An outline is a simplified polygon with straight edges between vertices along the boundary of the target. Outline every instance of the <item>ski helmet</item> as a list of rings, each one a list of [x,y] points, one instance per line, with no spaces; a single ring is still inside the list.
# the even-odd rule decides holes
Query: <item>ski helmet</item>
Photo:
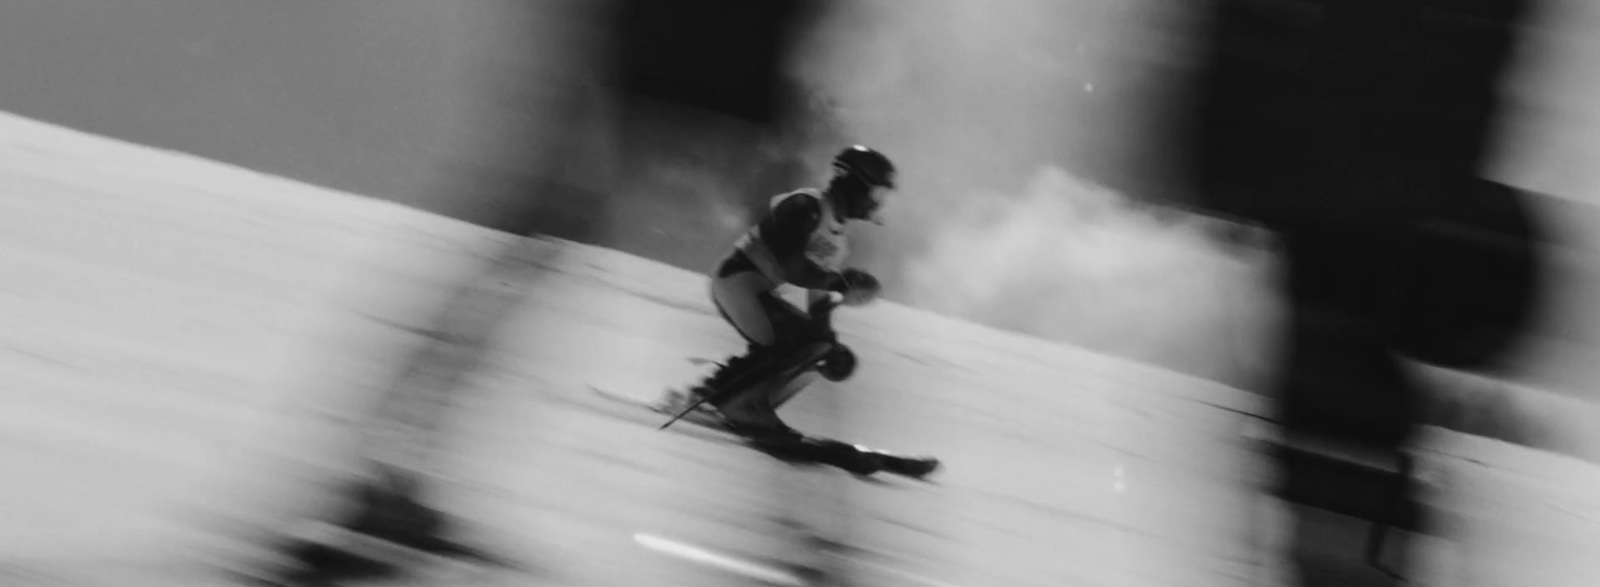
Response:
[[[887,191],[895,189],[895,168],[886,156],[870,148],[858,144],[845,149],[835,156],[833,163],[835,171],[834,181],[840,189],[835,194],[843,204],[842,215],[848,218],[859,219],[881,224],[878,214]]]
[[[854,145],[843,150],[835,156],[832,164],[836,175],[857,178],[871,187],[895,188],[895,168],[888,158],[876,150],[860,145]]]

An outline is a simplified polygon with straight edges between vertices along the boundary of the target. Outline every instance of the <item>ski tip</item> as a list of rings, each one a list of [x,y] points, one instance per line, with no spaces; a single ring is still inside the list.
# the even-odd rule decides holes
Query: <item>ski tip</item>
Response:
[[[888,468],[895,474],[920,481],[932,483],[929,477],[943,468],[943,464],[939,459],[930,457],[916,457],[912,458],[900,459],[893,460]]]

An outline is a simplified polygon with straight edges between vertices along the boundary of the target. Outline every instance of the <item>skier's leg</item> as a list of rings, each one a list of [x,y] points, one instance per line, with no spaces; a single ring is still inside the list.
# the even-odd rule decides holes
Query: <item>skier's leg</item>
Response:
[[[768,436],[798,436],[777,414],[777,410],[823,376],[813,369],[795,370],[804,366],[800,363],[812,360],[825,350],[825,343],[813,343],[778,357],[770,367],[776,375],[766,380],[742,390],[718,406],[725,420],[742,428],[744,432]]]
[[[729,367],[707,382],[713,388],[729,379],[730,375],[785,367],[787,362],[799,359],[795,354],[807,349],[802,338],[809,316],[803,311],[772,293],[770,282],[755,272],[730,272],[719,276],[712,284],[712,297],[721,314],[750,344],[750,355],[731,361]],[[765,381],[738,391],[732,396],[717,398],[716,407],[725,419],[748,430],[785,431],[789,428],[776,417],[774,409],[809,382],[809,378],[797,382],[791,377],[783,380]],[[775,401],[775,393],[782,398]]]
[[[800,392],[821,378],[820,374],[813,370],[808,370],[775,387],[768,395],[768,403],[771,409],[775,411],[779,409]]]
[[[715,271],[709,285],[709,296],[720,315],[748,344],[744,354],[731,357],[726,363],[700,382],[686,390],[668,389],[664,398],[658,405],[664,412],[679,413],[698,402],[704,408],[715,407],[716,402],[700,402],[711,399],[730,380],[760,365],[767,357],[765,350],[773,346],[780,336],[777,326],[768,314],[760,298],[772,285],[762,275],[750,268],[744,268],[739,255],[735,254],[722,262]]]
[[[757,417],[760,411],[776,411],[801,391],[821,378],[820,374],[813,370],[806,370],[799,373],[793,373],[786,376],[770,378],[746,389],[735,397],[728,399],[719,409],[726,415],[732,417],[746,416]],[[794,352],[790,356],[776,358],[774,368],[789,367],[793,365],[780,364],[786,361],[799,360]]]
[[[711,286],[712,300],[725,320],[731,324],[750,345],[752,355],[780,355],[797,348],[806,341],[803,336],[809,329],[810,317],[807,312],[778,297],[771,282],[755,271],[721,271]]]
[[[722,316],[754,347],[771,347],[779,340],[778,328],[768,304],[764,302],[763,297],[770,297],[771,283],[759,273],[752,271],[743,271],[720,276],[713,280],[711,286],[711,297]]]
[[[723,402],[718,408],[724,420],[742,434],[756,436],[792,435],[791,429],[777,415],[770,399],[773,389],[784,387],[784,381],[765,381],[746,389]]]

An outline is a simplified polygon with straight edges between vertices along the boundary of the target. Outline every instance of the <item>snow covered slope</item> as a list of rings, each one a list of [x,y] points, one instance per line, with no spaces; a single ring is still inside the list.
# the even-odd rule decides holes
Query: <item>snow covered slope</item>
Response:
[[[863,359],[855,379],[816,387],[785,413],[796,426],[876,445],[940,455],[949,467],[932,485],[892,479],[871,484],[834,471],[790,467],[744,449],[644,427],[588,407],[585,384],[643,397],[698,374],[687,358],[721,358],[739,343],[709,310],[698,275],[620,253],[557,241],[533,241],[519,261],[532,285],[510,280],[489,284],[490,294],[527,297],[496,335],[495,350],[458,398],[439,503],[482,526],[497,546],[539,562],[557,585],[734,585],[755,574],[777,583],[802,584],[794,566],[831,569],[872,585],[1241,585],[1253,571],[1259,461],[1241,435],[1257,397],[1204,381],[886,303],[839,313],[841,335]],[[190,564],[229,547],[225,528],[268,525],[315,507],[350,459],[351,424],[425,338],[426,318],[456,284],[514,238],[397,206],[6,116],[0,119],[0,390],[0,469],[8,473],[0,504],[0,578],[4,584],[225,585]],[[1591,488],[1600,474],[1571,460],[1441,432],[1436,442],[1456,547],[1429,549],[1429,573],[1447,573],[1459,585],[1593,585],[1600,534]],[[849,548],[810,549],[820,539]]]

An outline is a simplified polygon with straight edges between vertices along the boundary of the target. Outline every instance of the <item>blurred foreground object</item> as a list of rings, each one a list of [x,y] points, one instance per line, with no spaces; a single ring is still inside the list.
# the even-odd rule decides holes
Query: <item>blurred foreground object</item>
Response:
[[[1534,304],[1539,230],[1530,212],[1531,194],[1481,178],[1499,82],[1516,39],[1516,27],[1532,0],[1433,1],[1429,0],[1222,0],[1208,14],[1208,52],[1191,112],[1193,134],[1176,142],[1190,162],[1201,205],[1214,212],[1259,223],[1280,234],[1285,256],[1289,348],[1273,389],[1279,433],[1271,442],[1278,466],[1276,496],[1295,505],[1291,556],[1299,585],[1393,584],[1413,569],[1402,542],[1387,541],[1389,527],[1426,533],[1431,525],[1421,514],[1409,446],[1418,429],[1422,394],[1402,368],[1401,356],[1458,369],[1493,369],[1524,328]],[[1313,509],[1356,517],[1374,524],[1366,545],[1329,544],[1328,518]]]
[[[690,129],[712,126],[743,140],[760,136],[786,116],[789,86],[784,80],[788,42],[797,29],[795,19],[818,2],[713,0],[682,1],[618,0],[612,2],[520,4],[506,9],[505,20],[527,27],[528,42],[544,50],[506,57],[491,79],[511,86],[490,91],[502,104],[504,120],[481,120],[494,158],[517,162],[525,171],[510,177],[481,176],[443,190],[444,210],[492,228],[532,236],[552,215],[551,197],[562,198],[559,219],[568,237],[607,229],[608,192],[627,182],[638,154],[654,141],[671,141]],[[280,550],[291,558],[285,583],[316,582],[402,570],[408,555],[478,556],[476,550],[456,542],[454,525],[422,497],[435,482],[430,473],[446,413],[483,357],[494,331],[522,299],[495,286],[505,281],[522,288],[539,286],[530,276],[528,250],[516,244],[506,247],[463,283],[430,321],[429,340],[408,362],[373,410],[360,454],[372,473],[345,489],[350,507],[315,522],[318,537],[293,536]],[[388,550],[351,546],[374,542],[389,545]]]

